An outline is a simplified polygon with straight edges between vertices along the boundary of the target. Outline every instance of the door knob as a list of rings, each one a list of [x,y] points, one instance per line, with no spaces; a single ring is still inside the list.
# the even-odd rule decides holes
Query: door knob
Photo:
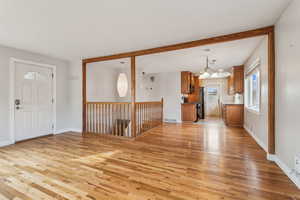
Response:
[[[16,99],[15,101],[16,109],[17,110],[21,109],[20,105],[21,103],[20,99]]]
[[[20,99],[16,99],[15,101],[15,105],[17,105],[17,106],[21,104],[21,103]]]

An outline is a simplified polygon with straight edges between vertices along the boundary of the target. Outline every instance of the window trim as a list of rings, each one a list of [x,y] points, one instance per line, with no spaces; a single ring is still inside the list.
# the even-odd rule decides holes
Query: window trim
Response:
[[[245,92],[245,106],[246,110],[255,114],[257,114],[259,115],[261,111],[261,72],[260,65],[261,63],[259,58],[258,58],[251,64],[248,71],[246,72],[245,77],[245,86],[247,86]],[[249,106],[248,103],[248,93],[247,91],[249,86],[248,79],[252,74],[257,73],[258,71],[258,92],[259,96],[258,101],[258,106]],[[250,95],[250,92],[249,93]]]

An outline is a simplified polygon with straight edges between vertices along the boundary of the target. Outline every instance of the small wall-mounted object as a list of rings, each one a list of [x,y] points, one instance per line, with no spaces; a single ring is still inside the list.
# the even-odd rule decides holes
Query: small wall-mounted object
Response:
[[[120,73],[118,78],[117,85],[117,90],[120,97],[125,97],[127,93],[128,89],[128,81],[127,77],[125,73]]]
[[[151,82],[154,82],[155,80],[155,76],[151,76],[150,79]]]

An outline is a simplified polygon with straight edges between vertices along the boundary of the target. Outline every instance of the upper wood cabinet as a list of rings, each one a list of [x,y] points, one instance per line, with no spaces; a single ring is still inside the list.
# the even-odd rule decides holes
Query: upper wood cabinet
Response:
[[[199,80],[198,76],[193,76],[192,81],[192,86],[193,90],[187,97],[187,102],[192,103],[199,102],[199,97],[200,89]]]
[[[229,95],[233,95],[234,94],[234,90],[233,77],[233,72],[228,78],[228,93]]]
[[[230,77],[228,79],[228,93],[231,95],[233,95],[237,93],[243,93],[244,91],[244,66],[236,66],[232,68],[232,73]]]
[[[195,84],[195,80],[193,75],[192,73],[187,71],[183,71],[182,73],[181,71],[181,93],[184,94],[189,94],[193,92]]]

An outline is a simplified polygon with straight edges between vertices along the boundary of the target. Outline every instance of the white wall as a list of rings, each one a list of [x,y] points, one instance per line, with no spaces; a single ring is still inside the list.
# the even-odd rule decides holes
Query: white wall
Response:
[[[164,120],[176,120],[177,122],[181,122],[181,72],[167,72],[165,73],[160,73],[159,75],[160,83],[159,88],[160,86],[160,94],[164,99]]]
[[[70,75],[69,88],[71,101],[70,104],[71,109],[70,114],[71,122],[70,127],[74,129],[75,130],[82,131],[82,65],[81,60],[76,60],[71,63],[70,71]]]
[[[160,101],[164,97],[164,119],[179,122],[181,122],[181,72],[168,72],[160,73],[142,74],[143,69],[138,67],[137,72],[136,82],[137,86],[136,101]],[[152,82],[149,77],[154,77],[154,81]]]
[[[136,99],[138,102],[143,101],[160,101],[162,97],[161,90],[161,80],[160,73],[144,74],[143,76],[142,70],[138,69],[137,71],[136,82]],[[153,79],[155,80],[151,81],[151,77],[155,78]]]
[[[300,128],[299,118],[300,114],[300,80],[299,76],[300,72],[300,0],[294,0],[283,14],[278,22],[277,22],[275,31],[276,43],[276,113],[276,156],[291,169],[294,169],[294,156],[300,153],[300,136],[299,132]]]
[[[268,141],[268,39],[266,36],[259,45],[254,51],[248,59],[245,64],[245,73],[249,70],[252,64],[259,58],[261,63],[259,67],[260,73],[260,88],[261,93],[260,102],[260,112],[256,113],[245,108],[244,117],[244,126],[255,138],[259,140],[260,145],[267,151]]]
[[[1,93],[0,100],[0,145],[8,140],[10,131],[9,128],[9,86],[9,62],[11,57],[19,59],[31,61],[41,63],[55,65],[57,68],[57,99],[56,101],[57,105],[56,109],[57,113],[57,130],[62,130],[70,128],[70,108],[69,104],[70,100],[68,91],[69,87],[68,81],[69,63],[65,61],[58,59],[52,58],[38,54],[33,53],[8,47],[0,46],[0,89]]]
[[[111,67],[107,67],[101,66],[101,63],[94,63],[92,64],[88,64],[87,67],[87,101],[95,102],[99,101],[104,102],[113,102],[117,101],[118,97],[117,86],[118,72],[115,68]]]

